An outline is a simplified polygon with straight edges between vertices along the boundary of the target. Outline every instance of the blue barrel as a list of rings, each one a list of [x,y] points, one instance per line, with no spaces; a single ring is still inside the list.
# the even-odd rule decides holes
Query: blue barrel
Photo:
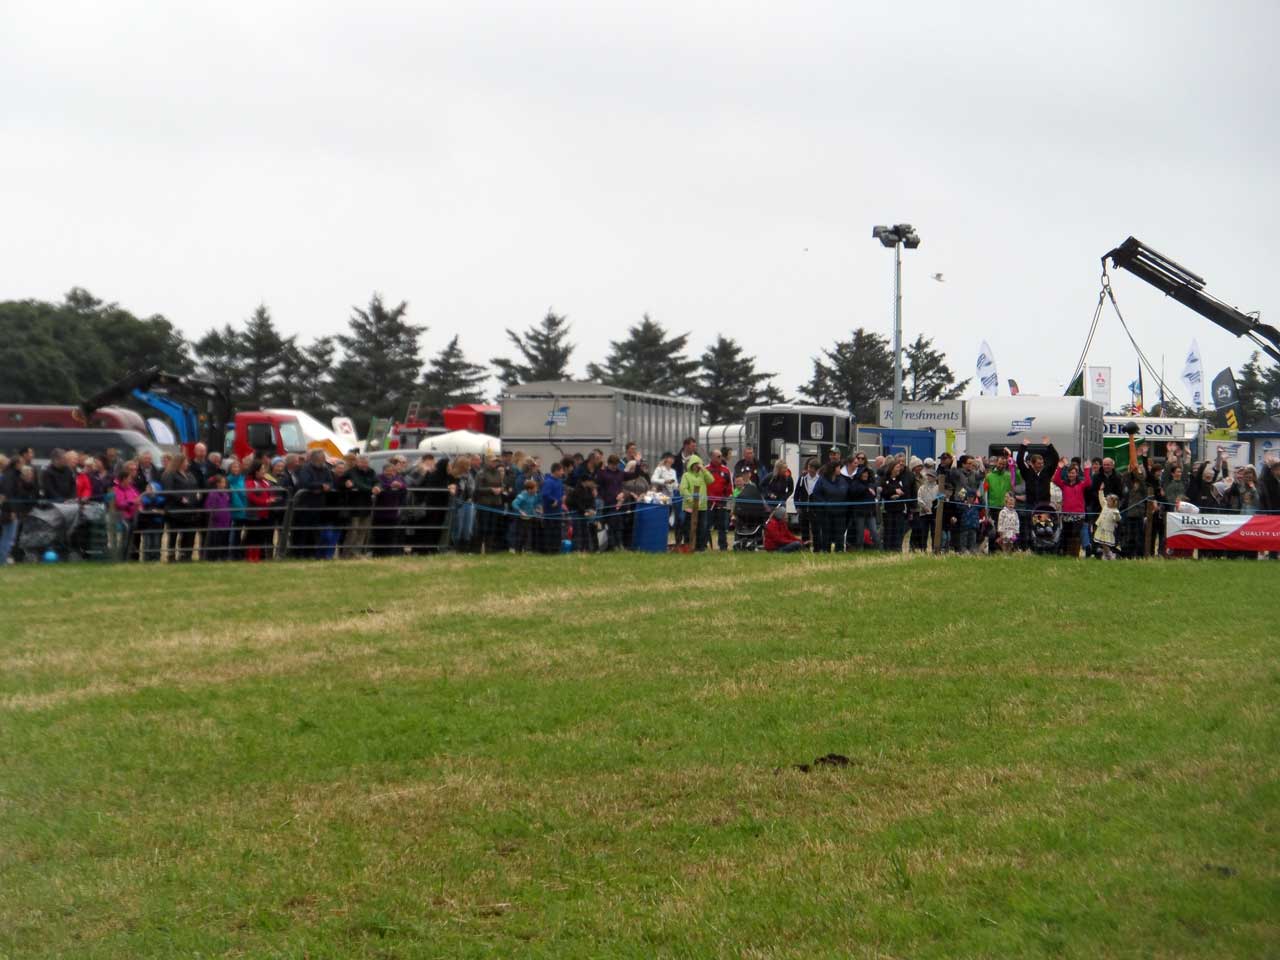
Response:
[[[668,505],[657,503],[637,503],[634,508],[634,526],[633,549],[642,552],[666,553],[669,537],[669,528],[668,523],[669,509]]]

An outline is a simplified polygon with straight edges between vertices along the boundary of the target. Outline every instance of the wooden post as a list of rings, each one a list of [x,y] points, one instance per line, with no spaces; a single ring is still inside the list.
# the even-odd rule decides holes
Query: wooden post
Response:
[[[941,552],[941,544],[943,529],[943,519],[945,499],[938,498],[934,500],[934,540],[933,551],[936,555]]]

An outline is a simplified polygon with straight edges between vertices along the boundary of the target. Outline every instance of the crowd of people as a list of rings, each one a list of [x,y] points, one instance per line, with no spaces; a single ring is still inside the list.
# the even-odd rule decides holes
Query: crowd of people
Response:
[[[275,557],[324,558],[432,552],[446,547],[459,552],[600,552],[634,547],[640,508],[660,509],[675,546],[698,551],[733,547],[779,552],[916,551],[1009,553],[1014,551],[1132,558],[1162,553],[1166,511],[1229,513],[1280,511],[1280,462],[1269,463],[1260,478],[1253,467],[1232,468],[1225,457],[1193,463],[1182,444],[1169,443],[1160,458],[1131,438],[1128,465],[1120,470],[1111,458],[1063,458],[1047,436],[1033,451],[1029,444],[991,456],[885,457],[832,449],[825,462],[810,458],[796,478],[781,458],[768,468],[748,446],[737,459],[728,448],[700,453],[692,437],[651,464],[634,443],[619,453],[596,450],[543,463],[516,450],[488,456],[394,455],[376,471],[358,450],[332,461],[323,451],[272,458],[226,459],[197,445],[191,458],[178,454],[122,460],[111,449],[99,458],[61,449],[37,472],[31,448],[0,459],[0,564],[29,559],[20,546],[23,524],[38,504],[105,504],[121,558],[142,561],[259,561]]]

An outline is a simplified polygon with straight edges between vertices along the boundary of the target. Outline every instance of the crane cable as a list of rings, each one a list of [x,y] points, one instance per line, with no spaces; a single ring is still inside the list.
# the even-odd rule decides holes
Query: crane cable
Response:
[[[1189,409],[1167,385],[1163,377],[1159,374],[1143,352],[1130,330],[1121,312],[1113,292],[1104,260],[1103,265],[1101,298],[1105,297],[1109,299],[1122,326],[1139,359],[1140,363],[1158,383],[1163,397],[1170,399],[1185,409]]]
[[[1086,363],[1087,355],[1097,330],[1105,300],[1108,282],[1104,263],[1103,288],[1100,292],[1090,328],[1084,347],[1073,372],[1067,382],[1069,387],[1082,372]]]

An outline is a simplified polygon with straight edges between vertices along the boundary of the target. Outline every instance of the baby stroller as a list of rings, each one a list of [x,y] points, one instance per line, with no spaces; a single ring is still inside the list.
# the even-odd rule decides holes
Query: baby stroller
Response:
[[[1032,514],[1030,528],[1030,549],[1034,554],[1049,555],[1060,553],[1061,548],[1062,532],[1061,515],[1050,504],[1042,504]]]
[[[744,551],[763,551],[763,531],[768,515],[761,491],[756,483],[748,482],[741,490],[735,499],[733,507],[734,519],[734,536],[733,549]]]

